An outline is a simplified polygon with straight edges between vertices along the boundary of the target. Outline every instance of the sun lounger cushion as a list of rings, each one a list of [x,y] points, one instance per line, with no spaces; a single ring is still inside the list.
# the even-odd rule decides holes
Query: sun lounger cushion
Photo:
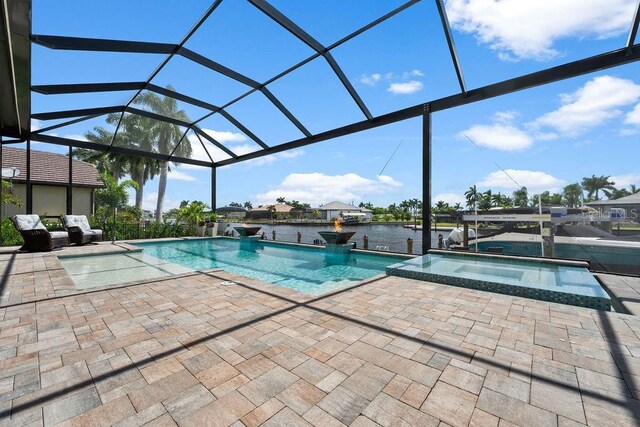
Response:
[[[19,215],[14,215],[14,223],[19,230],[30,230],[41,229],[46,230],[46,227],[42,223],[40,219],[39,215],[35,214],[26,215],[23,214]]]

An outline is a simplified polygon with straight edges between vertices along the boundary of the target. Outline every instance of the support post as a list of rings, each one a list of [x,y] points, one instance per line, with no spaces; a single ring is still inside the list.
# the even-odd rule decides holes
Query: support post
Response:
[[[4,208],[4,203],[0,203],[0,246],[3,246],[4,243],[2,235],[2,221],[4,218],[5,209]],[[4,167],[3,166],[3,156],[2,158],[3,151],[2,136],[0,136],[0,168]],[[0,188],[0,191],[4,192],[4,189]],[[2,180],[2,177],[0,177],[0,180]]]
[[[26,144],[27,147],[26,156],[26,214],[33,214],[33,200],[31,178],[31,143],[30,139],[27,139]]]
[[[72,146],[69,146],[68,151],[68,181],[66,199],[66,214],[71,216],[72,212],[72,200],[73,194],[72,196],[73,172]]]
[[[216,210],[216,167],[212,165],[211,170],[211,209],[213,214],[215,214]]]
[[[422,209],[422,254],[426,254],[431,247],[431,111],[430,104],[423,104],[423,131],[422,135],[423,139],[422,167],[423,189],[422,200],[423,204]]]

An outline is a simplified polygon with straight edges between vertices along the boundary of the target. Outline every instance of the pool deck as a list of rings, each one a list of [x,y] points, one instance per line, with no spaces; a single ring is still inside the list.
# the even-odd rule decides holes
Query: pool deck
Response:
[[[170,425],[373,426],[377,425],[466,426],[513,426],[639,425],[640,418],[640,317],[557,304],[382,275],[352,287],[316,298],[217,270],[150,282],[86,291],[76,291],[56,255],[124,250],[128,246],[103,244],[44,254],[17,254],[7,249],[0,253],[3,274],[0,286],[0,425]],[[623,292],[623,303],[635,313],[640,294],[640,279],[605,275],[601,278],[614,293]]]

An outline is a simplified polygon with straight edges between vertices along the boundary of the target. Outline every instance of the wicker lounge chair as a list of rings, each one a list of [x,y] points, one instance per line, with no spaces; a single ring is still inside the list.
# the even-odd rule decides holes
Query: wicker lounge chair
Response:
[[[69,245],[69,234],[65,231],[51,231],[50,233],[42,223],[38,215],[26,215],[20,214],[12,217],[11,220],[15,227],[21,234],[25,243],[20,250],[26,250],[30,252],[37,252],[50,251],[58,247]]]
[[[68,232],[70,242],[79,245],[83,245],[89,243],[98,242],[103,240],[103,233],[101,229],[91,229],[88,221],[86,215],[65,215],[61,217],[63,225]]]

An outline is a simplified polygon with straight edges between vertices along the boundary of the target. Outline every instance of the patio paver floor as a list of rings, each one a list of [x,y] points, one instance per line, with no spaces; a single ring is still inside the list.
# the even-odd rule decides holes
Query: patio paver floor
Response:
[[[17,303],[5,299],[0,310],[0,425],[237,425],[450,425],[454,426],[543,425],[638,425],[640,421],[640,319],[634,316],[598,311],[392,277],[375,278],[358,286],[321,297],[311,297],[218,270],[167,280],[71,295],[44,293],[46,300]],[[55,255],[18,254],[5,278],[2,293],[16,295],[17,283],[31,283],[37,295],[41,281],[65,279],[42,267],[55,264]],[[6,269],[9,255],[0,255]],[[221,285],[231,279],[236,285]]]

